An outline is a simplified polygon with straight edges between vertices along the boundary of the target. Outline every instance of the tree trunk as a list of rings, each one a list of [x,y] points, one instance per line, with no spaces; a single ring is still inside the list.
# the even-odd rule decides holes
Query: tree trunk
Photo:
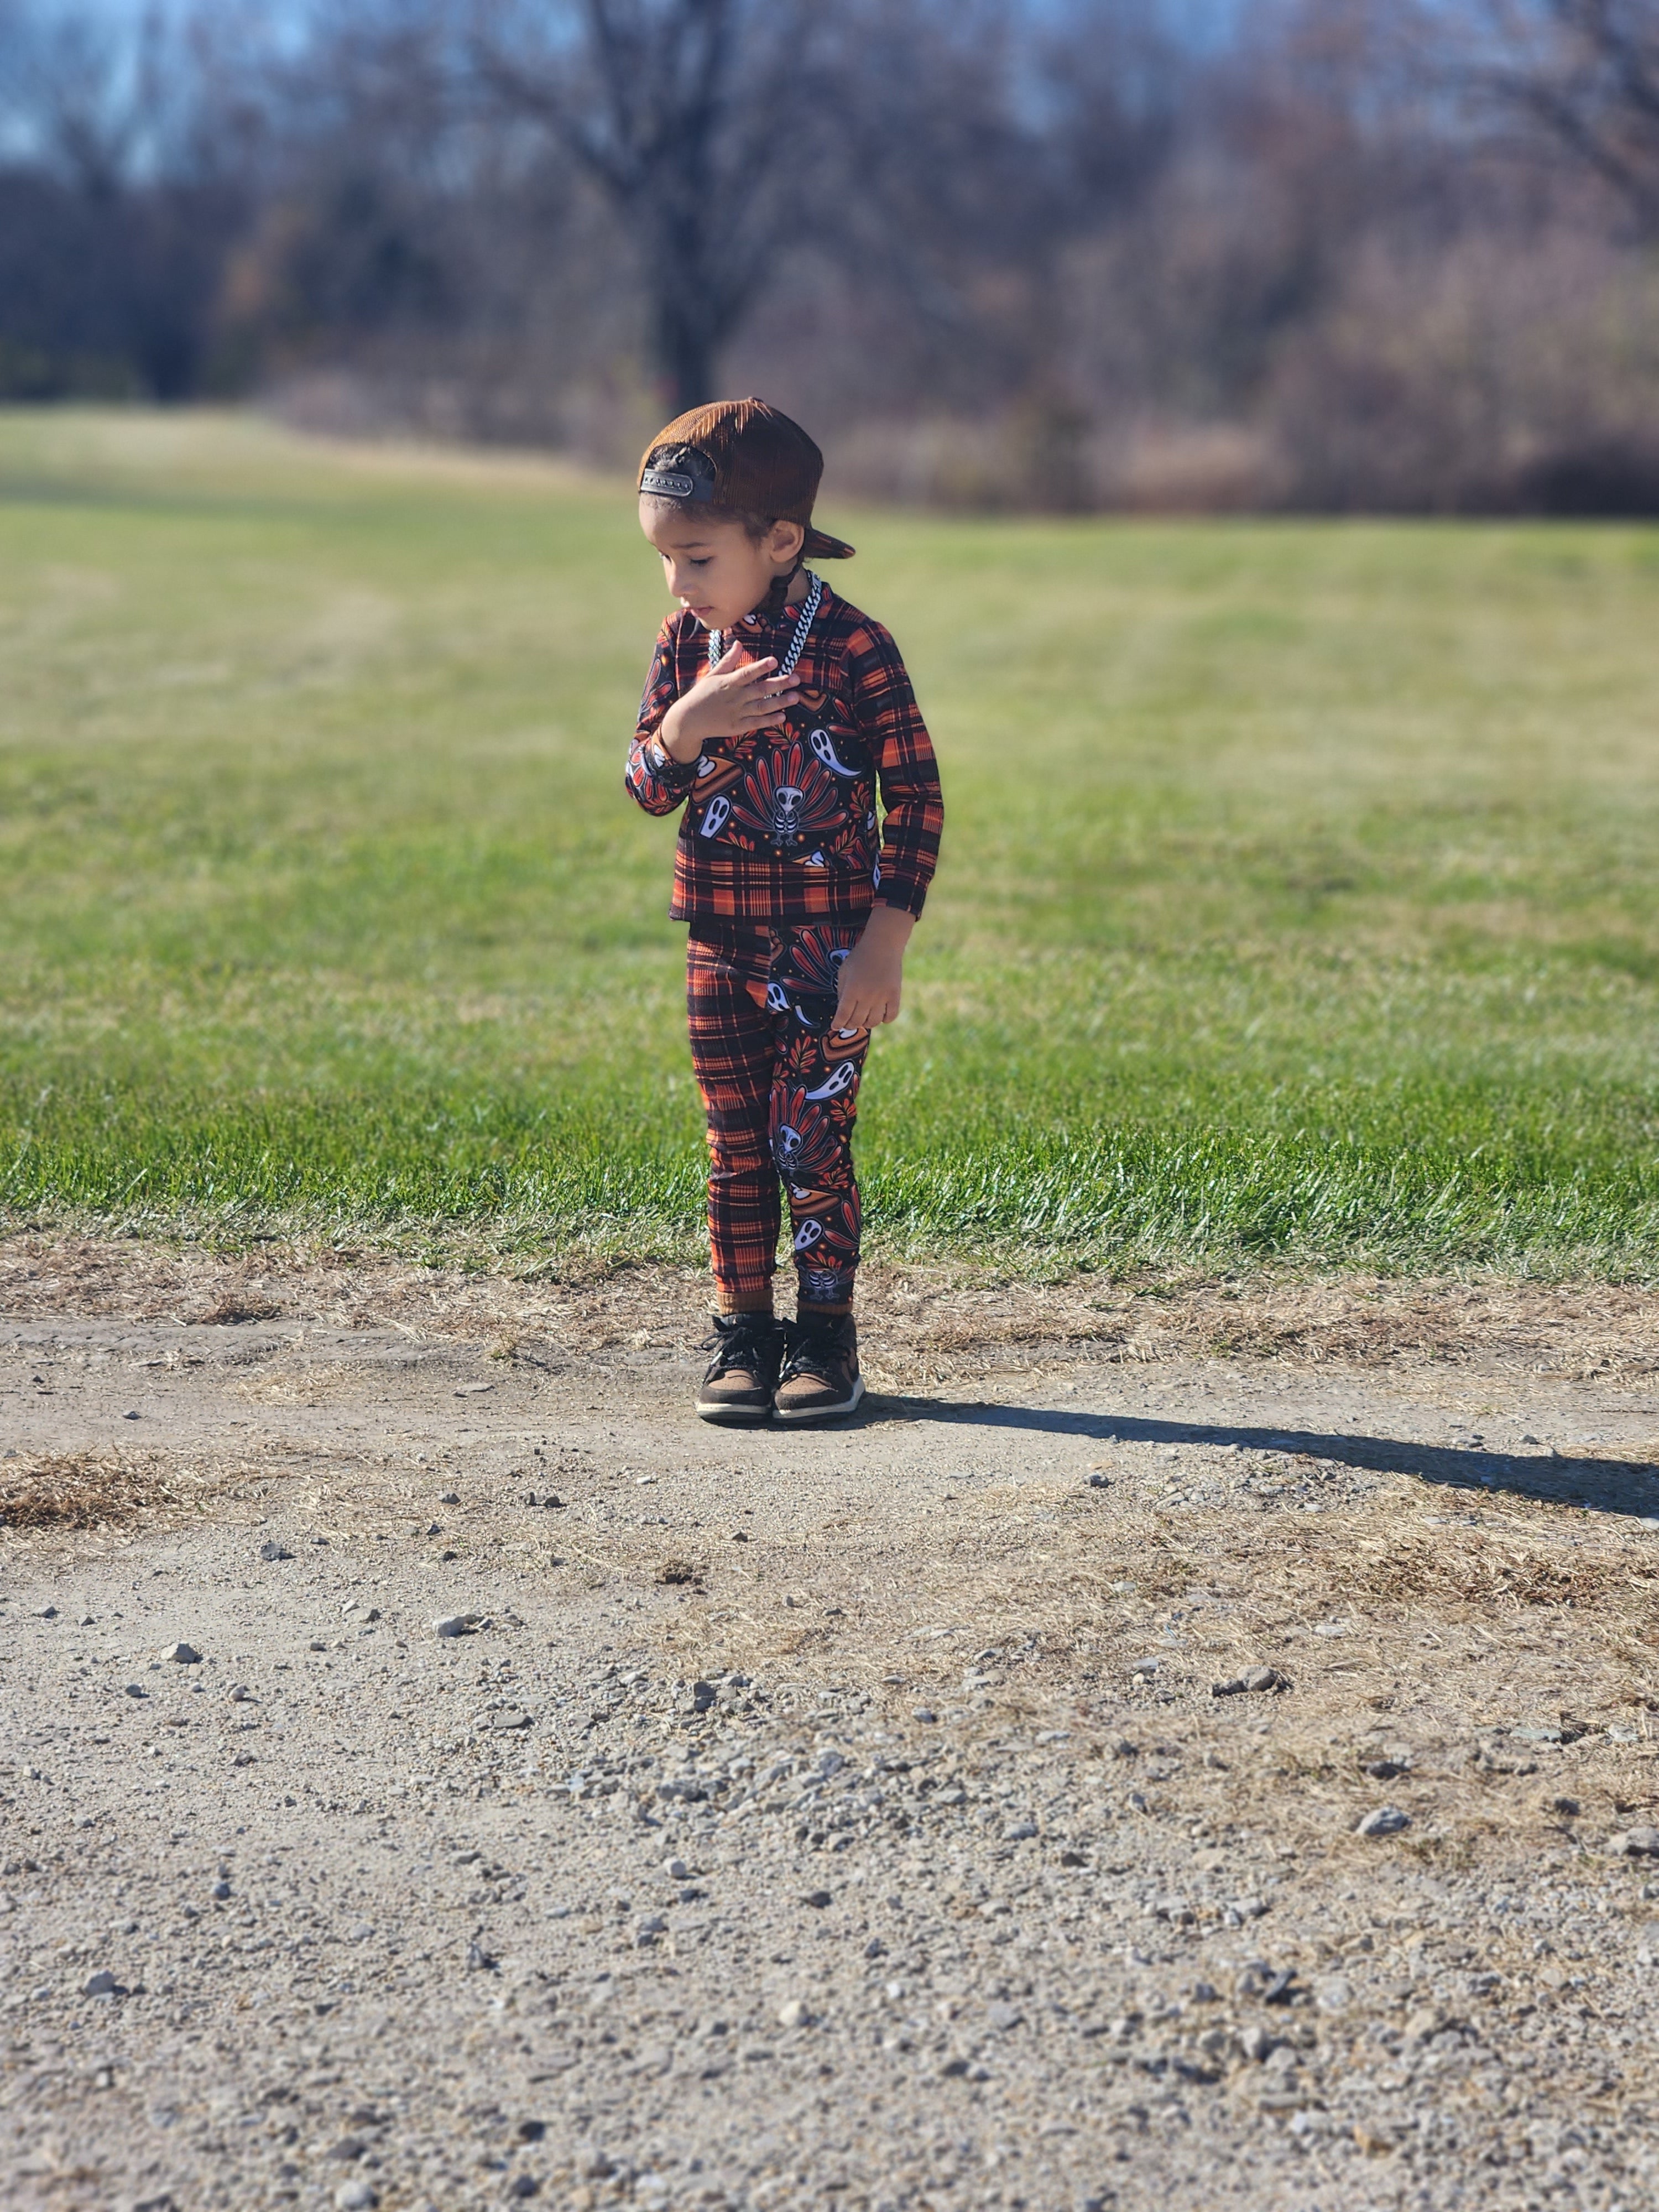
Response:
[[[658,388],[675,416],[715,397],[714,347],[708,320],[682,273],[678,285],[659,276],[652,316],[652,350]]]

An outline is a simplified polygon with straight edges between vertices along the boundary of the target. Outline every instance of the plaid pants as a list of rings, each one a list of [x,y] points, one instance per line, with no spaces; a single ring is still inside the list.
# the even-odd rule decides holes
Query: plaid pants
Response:
[[[787,1191],[800,1297],[810,1304],[838,1304],[851,1299],[860,1248],[860,1204],[851,1148],[859,1086],[871,1033],[832,1029],[841,963],[858,940],[861,926],[813,925],[777,929],[724,923],[695,925],[688,949],[688,1011],[693,1066],[707,1112],[709,1150],[708,1218],[713,1273],[722,1297],[752,1296],[771,1285],[781,1222],[780,1181]]]

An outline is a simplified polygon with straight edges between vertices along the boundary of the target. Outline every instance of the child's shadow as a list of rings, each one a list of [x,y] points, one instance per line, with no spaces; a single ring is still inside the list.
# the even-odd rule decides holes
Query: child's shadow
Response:
[[[942,1428],[994,1428],[1098,1442],[1206,1444],[1303,1455],[1369,1471],[1407,1474],[1430,1483],[1489,1496],[1499,1492],[1541,1502],[1567,1503],[1607,1513],[1659,1521],[1659,1468],[1641,1462],[1559,1456],[1552,1453],[1515,1455],[1356,1434],[1188,1422],[989,1403],[872,1396],[861,1410],[859,1425],[882,1419],[936,1423]]]

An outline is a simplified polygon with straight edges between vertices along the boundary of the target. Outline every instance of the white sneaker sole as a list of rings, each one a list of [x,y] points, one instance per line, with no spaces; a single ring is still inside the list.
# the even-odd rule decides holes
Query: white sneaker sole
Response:
[[[826,1405],[820,1404],[797,1411],[789,1410],[781,1405],[775,1406],[775,1419],[785,1424],[798,1424],[844,1417],[856,1410],[865,1396],[865,1386],[861,1377],[856,1379],[853,1392],[844,1401]]]
[[[750,1407],[736,1406],[720,1401],[707,1402],[698,1401],[694,1408],[697,1417],[706,1421],[722,1425],[759,1425],[768,1424],[773,1417],[773,1407],[769,1404]]]

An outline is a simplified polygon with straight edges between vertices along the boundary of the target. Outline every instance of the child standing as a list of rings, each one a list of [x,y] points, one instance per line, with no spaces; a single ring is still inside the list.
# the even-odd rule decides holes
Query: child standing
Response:
[[[852,1413],[863,1397],[853,1307],[861,1212],[850,1145],[870,1030],[898,1015],[903,953],[936,864],[943,811],[936,763],[902,661],[890,635],[805,568],[807,558],[849,558],[854,549],[811,526],[823,455],[799,425],[757,398],[702,406],[671,422],[646,452],[638,482],[641,522],[681,608],[660,630],[625,774],[629,792],[651,814],[682,810],[671,917],[689,922],[688,1006],[693,1065],[708,1115],[709,1237],[716,1291],[715,1352],[696,1405],[711,1422],[811,1421]],[[793,1322],[774,1317],[773,1279],[781,1217],[780,1178],[788,1196],[799,1293]]]

